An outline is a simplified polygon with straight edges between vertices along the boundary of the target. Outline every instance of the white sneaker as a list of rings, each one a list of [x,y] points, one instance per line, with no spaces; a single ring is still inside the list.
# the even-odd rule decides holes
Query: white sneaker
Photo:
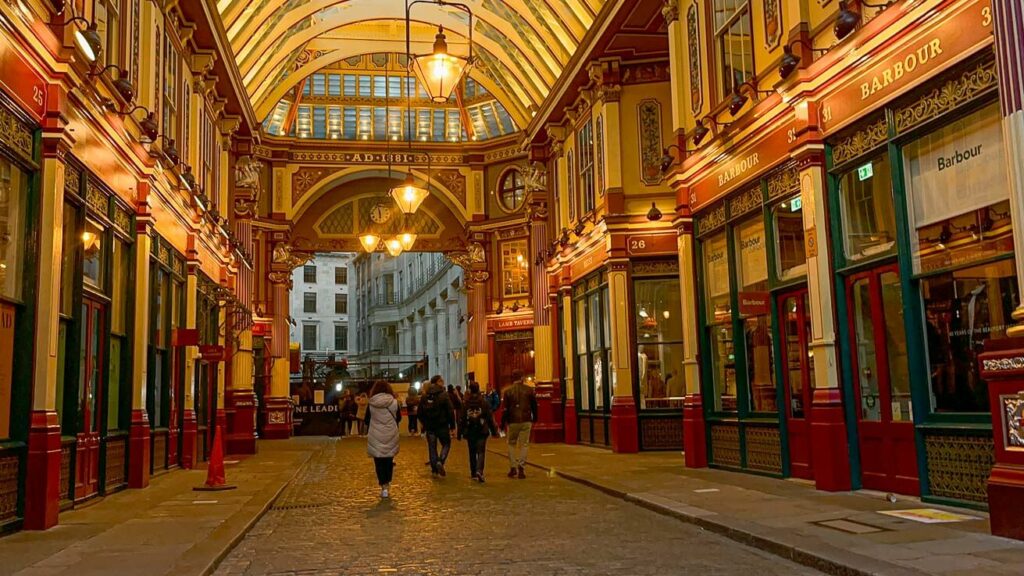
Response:
[[[381,498],[385,499],[389,498],[389,487],[385,486],[386,487],[382,487],[381,494]]]

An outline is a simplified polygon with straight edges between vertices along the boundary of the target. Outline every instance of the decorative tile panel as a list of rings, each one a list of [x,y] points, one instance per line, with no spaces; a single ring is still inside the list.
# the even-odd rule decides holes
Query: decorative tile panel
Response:
[[[896,110],[894,114],[896,133],[903,133],[923,123],[955,110],[979,96],[997,89],[998,85],[995,60],[989,59],[977,64],[956,77],[933,89],[914,102]]]
[[[714,464],[728,466],[737,467],[741,467],[741,461],[739,435],[739,430],[738,425],[732,424],[711,424],[711,459]]]
[[[695,226],[697,236],[703,236],[718,229],[726,223],[726,212],[724,203],[721,203],[716,206],[695,217],[696,226]]]
[[[768,175],[767,180],[768,197],[773,200],[783,196],[787,196],[799,193],[800,191],[799,171],[795,165],[789,164],[775,171]]]
[[[61,449],[60,460],[59,487],[59,499],[63,502],[70,502],[71,464],[72,456],[75,446],[74,441],[62,443]]]
[[[780,433],[778,429],[773,427],[760,427],[748,426],[745,430],[747,465],[749,469],[782,475],[782,451]]]
[[[777,47],[781,38],[783,22],[781,4],[781,0],[765,0],[763,7],[763,20],[764,28],[765,48],[771,50]]]
[[[114,225],[120,230],[126,234],[131,235],[132,233],[132,216],[130,212],[118,206],[114,212]]]
[[[103,190],[94,182],[90,179],[87,185],[86,196],[86,201],[87,205],[99,214],[106,216],[108,212],[108,197],[105,191]]]
[[[885,118],[881,118],[836,143],[832,148],[833,164],[839,165],[856,158],[876,148],[887,141],[888,129]]]
[[[641,418],[641,442],[644,449],[667,449],[680,450],[683,446],[683,426],[681,417],[677,414],[668,417],[660,418]]]
[[[119,487],[125,483],[126,479],[125,471],[126,467],[126,444],[127,442],[125,438],[114,438],[106,440],[106,452],[105,479],[104,490],[109,491]]]
[[[687,37],[688,47],[687,54],[689,62],[690,98],[691,109],[695,115],[702,109],[702,91],[700,45],[698,8],[695,0],[687,9]]]
[[[33,130],[19,120],[15,115],[4,107],[0,106],[0,143],[10,148],[22,156],[26,159],[32,159],[33,155]]]
[[[728,200],[728,215],[729,219],[734,219],[752,212],[762,207],[763,202],[762,189],[759,181],[758,183],[739,193]]]
[[[80,192],[82,173],[82,169],[74,163],[68,162],[65,168],[65,182],[64,189],[66,194],[78,196]]]
[[[925,442],[929,490],[932,495],[948,498],[983,503],[987,501],[987,480],[994,463],[994,443],[992,437],[982,436],[969,436],[949,434],[925,434]]]
[[[641,170],[641,180],[648,185],[658,185],[662,179],[660,166],[662,155],[662,129],[661,106],[659,101],[652,99],[647,99],[642,101],[637,105],[638,109]]]

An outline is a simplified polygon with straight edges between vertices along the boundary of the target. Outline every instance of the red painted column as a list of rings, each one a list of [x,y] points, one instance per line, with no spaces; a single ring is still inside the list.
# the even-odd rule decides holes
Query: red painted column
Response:
[[[842,398],[839,388],[823,388],[813,390],[812,405],[809,412],[811,436],[811,454],[815,484],[819,490],[834,491],[846,491],[851,489],[851,469]]]
[[[61,442],[60,426],[57,413],[53,411],[32,411],[29,431],[26,473],[24,522],[24,529],[37,530],[44,530],[57,524],[58,520],[60,494]]]
[[[548,210],[545,191],[539,186],[546,178],[539,162],[535,162],[530,195],[530,219],[531,231],[530,246],[537,251],[531,262],[531,305],[533,309],[533,340],[536,394],[538,403],[538,418],[533,427],[532,438],[535,443],[559,442],[564,439],[560,384],[556,376],[555,366],[557,354],[554,350],[557,339],[554,331],[551,311],[552,307],[548,295],[548,286],[545,251],[548,244],[547,222]]]
[[[608,284],[608,309],[610,318],[611,338],[611,361],[607,362],[604,377],[608,380],[603,384],[612,388],[610,424],[609,431],[612,451],[619,453],[634,453],[639,451],[638,407],[635,400],[632,365],[633,349],[630,336],[631,303],[629,297],[629,286],[630,279],[628,259],[623,258],[612,258],[609,263]]]
[[[133,337],[132,360],[132,407],[128,445],[128,484],[130,488],[143,488],[149,485],[151,470],[151,431],[146,408],[148,361],[147,347],[150,336],[150,257],[152,242],[150,234],[152,218],[148,208],[149,183],[145,181],[138,181],[137,188],[135,262],[135,302],[132,332]]]
[[[150,425],[148,419],[148,412],[144,409],[132,409],[131,416],[128,449],[129,454],[128,481],[129,488],[144,488],[149,485],[151,473],[151,440]]]

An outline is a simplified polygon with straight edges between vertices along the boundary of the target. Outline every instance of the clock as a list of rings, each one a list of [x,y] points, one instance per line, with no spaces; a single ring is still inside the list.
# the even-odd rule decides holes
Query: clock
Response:
[[[392,211],[390,207],[383,203],[379,203],[370,209],[370,216],[372,221],[377,224],[382,224],[386,222],[390,219]]]

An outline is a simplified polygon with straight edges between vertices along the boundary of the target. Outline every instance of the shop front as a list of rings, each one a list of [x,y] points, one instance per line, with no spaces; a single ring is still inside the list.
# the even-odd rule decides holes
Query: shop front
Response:
[[[184,395],[184,370],[185,348],[174,344],[171,335],[185,328],[185,259],[168,241],[155,234],[151,243],[150,265],[150,311],[146,405],[151,431],[151,474],[179,466],[182,406]]]
[[[612,341],[610,327],[608,275],[606,270],[602,268],[576,281],[572,287],[572,323],[574,327],[574,348],[572,356],[576,378],[574,392],[579,443],[610,447],[611,441],[609,432],[612,394],[610,361]]]
[[[218,384],[217,379],[218,361],[201,351],[215,349],[220,341],[220,330],[221,314],[217,299],[217,293],[219,286],[202,271],[197,271],[197,299],[195,324],[198,332],[198,342],[201,353],[195,358],[193,393],[197,435],[195,461],[207,461],[212,448],[214,426],[217,421],[217,400]]]
[[[681,320],[679,261],[676,252],[676,234],[666,234],[629,236],[626,241],[628,253],[633,257],[630,266],[632,314],[631,333],[632,352],[637,359],[634,379],[636,386],[634,391],[638,408],[640,450],[681,450],[683,446],[683,404],[686,392],[683,367],[683,331]]]
[[[503,390],[512,383],[512,374],[517,371],[522,373],[525,379],[532,383],[535,376],[535,356],[533,326],[533,314],[509,314],[490,319],[489,326],[489,354],[492,359],[490,381],[499,390]]]
[[[752,180],[695,218],[701,291],[699,315],[702,327],[703,372],[708,375],[703,389],[709,440],[709,460],[712,465],[783,476],[811,477],[809,416],[813,363],[809,351],[809,314],[802,205],[795,165],[786,162],[763,177]]]
[[[833,248],[848,422],[855,481],[866,488],[923,496],[928,499],[984,506],[986,499],[985,484],[994,460],[988,389],[977,358],[986,345],[1005,338],[1020,300],[1015,271],[1009,189],[998,103],[994,56],[988,47],[887,105],[858,118],[854,124],[828,139]]]
[[[18,95],[34,87],[35,75],[27,72],[16,79],[8,75],[0,79],[0,217],[0,356],[0,533],[16,528],[25,516],[25,490],[27,479],[27,451],[31,405],[32,342],[37,261],[26,249],[28,240],[37,232],[38,225],[32,217],[40,186],[40,155],[37,143],[39,109],[24,107]],[[24,71],[26,66],[13,52],[0,48],[0,69],[9,70],[14,64]],[[20,86],[9,86],[15,79]]]

